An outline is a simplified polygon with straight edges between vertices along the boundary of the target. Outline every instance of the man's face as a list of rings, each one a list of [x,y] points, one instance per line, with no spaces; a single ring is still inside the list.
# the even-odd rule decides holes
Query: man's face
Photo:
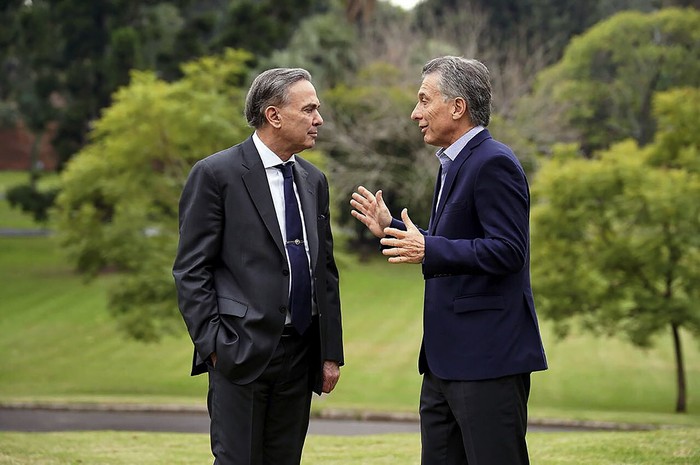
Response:
[[[279,108],[281,123],[279,135],[282,143],[288,147],[290,153],[297,153],[314,146],[318,133],[318,127],[324,123],[319,111],[320,103],[313,85],[308,80],[302,80],[293,84],[288,91],[288,104]]]
[[[457,123],[453,117],[454,105],[454,99],[445,99],[438,89],[439,76],[436,72],[425,76],[418,92],[418,102],[411,115],[412,119],[418,122],[420,128],[426,143],[437,147],[448,147],[459,137]]]

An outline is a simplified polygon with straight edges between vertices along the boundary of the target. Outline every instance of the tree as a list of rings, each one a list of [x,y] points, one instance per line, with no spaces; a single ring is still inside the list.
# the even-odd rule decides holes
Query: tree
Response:
[[[548,50],[549,65],[559,58],[564,47],[573,36],[582,32],[598,20],[596,1],[581,2],[574,0],[427,0],[417,5],[416,24],[420,30],[430,33],[446,29],[453,32],[454,41],[466,43],[465,50],[473,50],[465,56],[479,57],[483,62],[484,47],[493,53],[493,65],[505,58],[508,51],[514,47],[521,49],[525,56],[529,53],[540,53],[544,47]],[[479,48],[474,48],[475,36],[478,36]],[[479,19],[477,27],[473,27],[474,17]]]
[[[302,67],[310,71],[316,85],[322,88],[330,88],[348,80],[357,69],[357,59],[355,50],[358,41],[354,29],[337,13],[325,13],[311,16],[301,22],[300,26],[290,38],[286,48],[272,53],[269,58],[260,58],[260,68],[265,69],[275,67]]]
[[[540,73],[533,96],[522,101],[522,124],[531,128],[530,135],[539,145],[548,146],[554,142],[567,140],[579,144],[586,156],[615,142],[631,138],[643,146],[654,139],[655,124],[651,109],[651,100],[654,93],[682,86],[700,87],[700,12],[693,8],[681,9],[671,8],[648,14],[636,12],[623,12],[597,24],[581,36],[574,38],[567,47],[560,62]]]
[[[59,122],[59,127],[54,140],[54,144],[63,164],[86,143],[91,122],[99,117],[100,111],[111,103],[110,97],[118,87],[127,83],[131,69],[156,69],[164,63],[156,58],[172,53],[168,48],[174,45],[172,38],[184,25],[179,13],[180,1],[162,2],[158,0],[115,0],[95,2],[86,2],[78,0],[57,0],[49,2],[41,0],[49,5],[51,21],[61,40],[55,43],[56,66],[54,72],[61,84],[60,93],[65,103]],[[38,30],[31,30],[34,35]]]
[[[216,47],[229,47],[242,48],[250,51],[261,57],[269,56],[273,51],[284,48],[290,38],[299,26],[299,22],[309,15],[326,11],[325,1],[314,0],[235,0],[230,2],[228,12],[222,16],[214,42]]]
[[[4,31],[0,36],[0,63],[4,69],[0,82],[0,100],[4,104],[3,121],[7,126],[14,126],[21,121],[34,139],[31,151],[30,179],[33,188],[39,174],[38,155],[40,142],[47,130],[47,125],[56,115],[57,111],[51,99],[58,86],[52,74],[52,68],[55,64],[53,54],[53,44],[59,39],[50,23],[49,8],[45,3],[39,2],[31,8],[19,2],[10,2],[0,10],[0,17],[5,25]],[[33,34],[34,30],[44,30],[45,34]]]
[[[55,196],[55,190],[39,190],[37,182],[43,170],[39,158],[39,151],[42,140],[47,136],[49,125],[59,115],[59,109],[56,103],[59,84],[53,72],[55,68],[54,44],[61,41],[51,23],[49,6],[44,2],[37,1],[35,5],[28,6],[23,2],[6,2],[0,9],[0,22],[4,25],[0,34],[0,67],[3,71],[0,75],[0,126],[22,127],[34,138],[30,150],[29,179],[27,184],[18,185],[8,189],[7,196],[9,204],[33,215],[36,221],[43,222],[47,219],[47,212]],[[43,34],[37,34],[32,31],[42,30]]]
[[[172,80],[181,77],[179,63],[208,54],[219,53],[227,46],[252,50],[261,57],[286,44],[298,21],[310,14],[328,9],[326,3],[319,0],[291,1],[271,1],[231,0],[222,15],[221,2],[209,0],[115,0],[92,2],[77,0],[9,0],[0,4],[0,76],[0,121],[11,125],[21,120],[35,137],[34,162],[29,186],[18,186],[13,196],[24,210],[32,210],[36,218],[44,217],[46,206],[50,206],[53,193],[38,192],[34,182],[39,172],[36,153],[48,122],[57,124],[52,143],[59,157],[59,170],[86,142],[90,126],[104,108],[110,105],[113,92],[128,83],[131,69],[152,69],[163,79]]]
[[[358,241],[365,242],[373,239],[360,224],[349,215],[348,199],[359,183],[372,190],[383,189],[387,203],[395,214],[403,207],[408,207],[415,222],[427,227],[433,190],[434,177],[439,166],[433,155],[434,151],[425,145],[415,123],[409,118],[416,100],[416,88],[394,84],[400,81],[399,70],[389,65],[375,62],[361,70],[351,85],[341,84],[323,93],[323,105],[327,110],[323,131],[324,135],[319,141],[319,145],[328,155],[331,161],[329,167],[338,201],[341,206],[338,222],[355,225]]]
[[[700,335],[700,234],[700,88],[683,88],[659,94],[654,99],[658,130],[653,143],[643,148],[634,140],[626,140],[589,159],[577,158],[575,150],[559,150],[560,154],[543,164],[535,179],[533,197],[537,202],[533,209],[533,279],[540,312],[554,320],[559,335],[566,335],[573,320],[580,321],[585,329],[610,334],[622,332],[635,344],[642,347],[649,345],[652,336],[666,329],[671,331],[676,359],[677,389],[676,412],[686,412],[686,385],[681,336],[681,329]]]
[[[71,260],[82,274],[90,278],[106,270],[117,271],[119,276],[110,294],[109,307],[127,333],[140,340],[156,340],[163,334],[182,329],[175,299],[175,289],[170,271],[178,237],[177,211],[178,199],[189,169],[195,161],[246,137],[250,132],[243,117],[244,89],[252,57],[245,52],[228,50],[220,56],[203,58],[183,66],[183,79],[168,84],[149,71],[133,71],[130,85],[120,89],[113,97],[114,102],[95,123],[90,142],[70,161],[61,177],[61,191],[56,202],[55,218],[58,232]]]
[[[678,6],[691,6],[695,0],[590,0],[583,2],[576,0],[425,0],[416,6],[416,19],[418,27],[426,31],[438,27],[453,28],[457,25],[469,23],[460,14],[466,10],[470,13],[488,17],[488,22],[482,32],[482,45],[506,51],[516,43],[534,53],[544,47],[548,50],[549,65],[559,59],[564,49],[572,38],[580,34],[598,22],[621,11],[635,10],[648,13],[663,8]],[[464,26],[460,35],[472,35],[474,30]]]
[[[35,0],[30,2],[13,0],[0,6],[0,16],[3,26],[0,36],[0,65],[5,73],[0,73],[0,118],[8,125],[22,124],[35,138],[31,152],[30,176],[28,184],[14,187],[7,195],[12,204],[32,213],[39,222],[45,219],[56,192],[39,190],[35,182],[42,171],[38,158],[39,143],[47,134],[47,126],[58,127],[52,142],[59,155],[59,167],[82,145],[89,123],[109,101],[109,96],[114,90],[128,81],[128,70],[154,64],[146,60],[141,45],[151,52],[160,47],[166,32],[138,19],[157,9],[160,18],[166,10],[172,12],[173,7],[165,3],[152,8],[149,3],[125,0],[106,2],[88,2]]]

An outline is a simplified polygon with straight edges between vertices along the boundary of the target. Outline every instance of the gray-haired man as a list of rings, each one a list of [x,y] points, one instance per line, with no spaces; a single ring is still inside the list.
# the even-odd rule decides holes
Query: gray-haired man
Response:
[[[299,465],[308,425],[312,392],[332,392],[338,380],[343,359],[341,320],[337,269],[334,260],[330,225],[328,183],[322,172],[296,154],[314,146],[323,120],[319,112],[320,103],[308,72],[302,69],[271,69],[260,74],[253,82],[247,96],[245,114],[255,133],[243,142],[196,162],[184,187],[180,203],[180,242],[173,270],[178,292],[179,306],[195,347],[192,374],[209,373],[208,408],[211,420],[211,443],[216,465]]]

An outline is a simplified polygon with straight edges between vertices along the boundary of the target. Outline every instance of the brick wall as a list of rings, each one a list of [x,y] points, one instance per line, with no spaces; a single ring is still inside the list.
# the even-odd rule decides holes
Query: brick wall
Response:
[[[14,128],[0,128],[0,170],[29,170],[31,161],[31,151],[33,142],[33,137],[25,128],[21,122]],[[56,125],[51,123],[49,129],[44,135],[41,142],[39,155],[39,159],[43,165],[43,169],[51,171],[55,170],[57,165],[57,156],[53,148],[50,143],[50,140],[55,131]]]

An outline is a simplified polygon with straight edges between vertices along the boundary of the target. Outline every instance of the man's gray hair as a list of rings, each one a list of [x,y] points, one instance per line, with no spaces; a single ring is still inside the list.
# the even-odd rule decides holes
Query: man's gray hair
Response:
[[[283,106],[288,103],[288,90],[291,85],[299,81],[304,80],[311,81],[311,75],[307,70],[299,68],[274,68],[263,72],[254,79],[248,92],[246,97],[244,113],[249,126],[257,129],[263,126],[266,121],[264,112],[267,107],[272,106]]]
[[[422,77],[437,72],[439,76],[438,89],[445,99],[450,99],[460,97],[466,99],[470,119],[472,124],[486,127],[489,123],[490,119],[492,97],[489,71],[485,65],[477,60],[453,56],[443,56],[431,60],[423,66]]]

